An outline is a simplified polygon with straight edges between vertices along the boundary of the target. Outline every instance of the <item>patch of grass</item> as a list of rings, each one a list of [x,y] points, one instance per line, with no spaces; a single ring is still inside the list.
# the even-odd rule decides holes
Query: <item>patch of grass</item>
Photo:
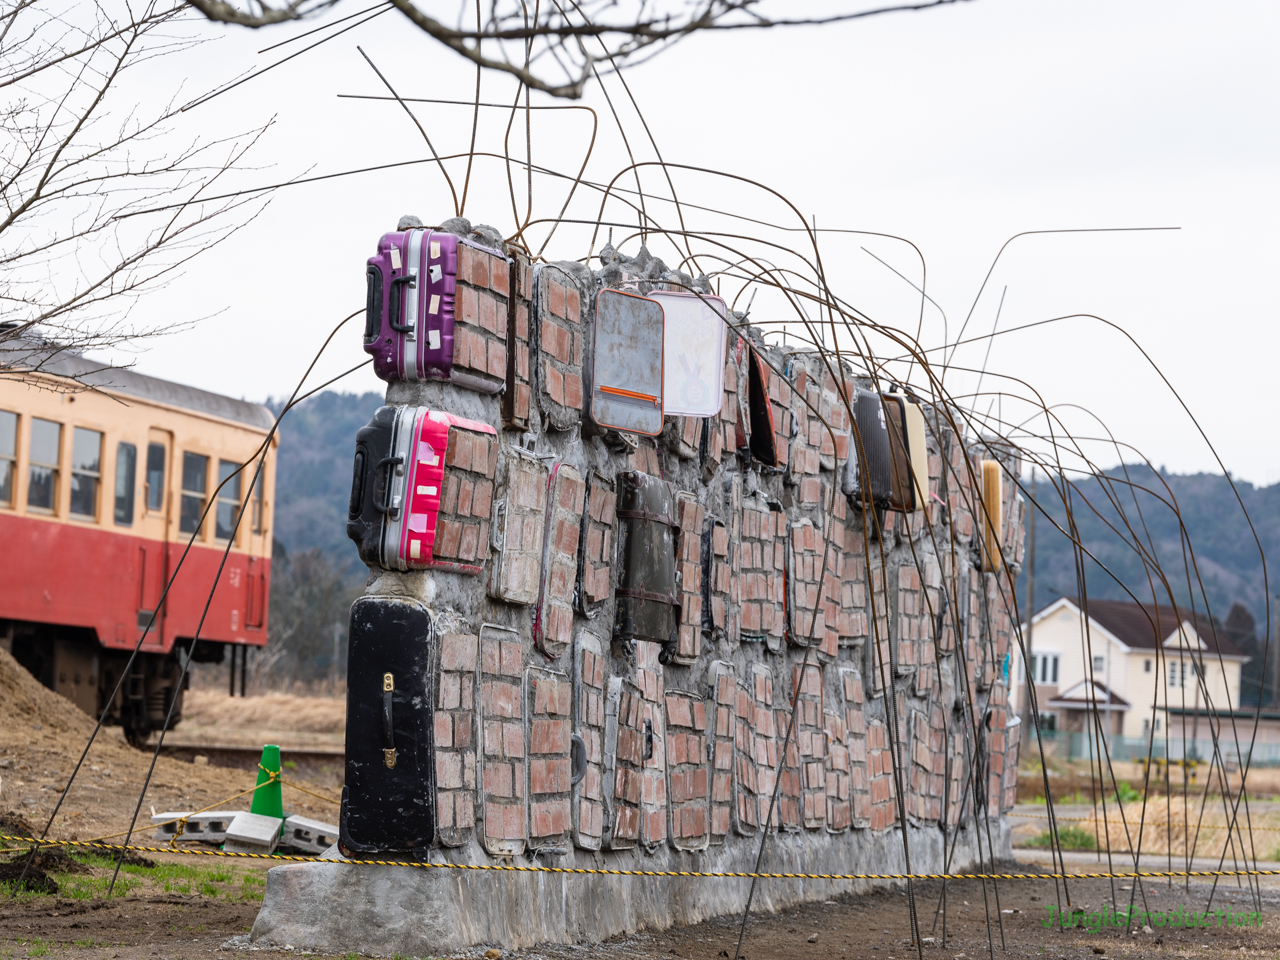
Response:
[[[1083,829],[1074,825],[1070,825],[1058,830],[1058,841],[1062,850],[1094,850],[1096,846],[1095,836]],[[1028,841],[1028,846],[1041,847],[1053,847],[1053,836],[1048,830]]]
[[[150,891],[190,895],[194,893],[210,898],[221,898],[230,901],[262,901],[266,878],[255,871],[247,871],[228,864],[212,864],[180,862],[148,862],[124,863],[115,884],[112,899],[134,894],[145,894]],[[94,852],[78,852],[71,855],[76,872],[49,871],[58,884],[59,896],[80,901],[105,898],[116,864],[110,855]],[[25,889],[18,891],[17,899],[24,902],[47,895]],[[14,884],[0,881],[0,896],[9,896]]]
[[[295,761],[287,760],[288,761],[283,761],[282,766],[287,769],[293,771],[297,770],[297,764]]]
[[[51,951],[50,945],[45,941],[39,938],[26,941],[18,940],[20,944],[28,947],[27,957],[31,958],[41,957],[49,955]]]
[[[1118,781],[1116,785],[1115,799],[1120,803],[1131,803],[1142,799],[1142,794],[1126,781]]]

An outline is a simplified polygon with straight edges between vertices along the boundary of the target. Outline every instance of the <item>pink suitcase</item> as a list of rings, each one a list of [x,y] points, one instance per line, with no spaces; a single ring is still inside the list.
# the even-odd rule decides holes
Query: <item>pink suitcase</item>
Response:
[[[498,441],[494,427],[426,407],[381,407],[370,424],[358,431],[353,485],[347,529],[365,562],[393,570],[436,568],[471,574],[481,574],[487,554]]]

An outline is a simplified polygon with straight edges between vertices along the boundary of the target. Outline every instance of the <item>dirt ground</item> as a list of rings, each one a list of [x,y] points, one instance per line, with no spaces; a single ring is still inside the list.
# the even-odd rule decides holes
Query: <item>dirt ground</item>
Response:
[[[302,951],[254,948],[247,939],[265,887],[267,865],[161,854],[124,865],[115,897],[105,897],[111,869],[103,858],[42,854],[34,877],[45,892],[21,891],[10,900],[15,852],[0,852],[0,960],[53,957],[75,960],[194,960],[198,958],[264,958]],[[1059,895],[1050,881],[1003,882],[998,890],[972,881],[948,884],[945,941],[941,916],[933,922],[942,887],[934,882],[915,887],[924,957],[970,960],[995,955],[1073,958],[1274,958],[1280,934],[1273,916],[1280,901],[1280,891],[1263,890],[1261,927],[1161,928],[1148,933],[1109,928],[1094,931],[1046,926]],[[27,833],[44,825],[93,726],[92,720],[37,682],[0,650],[0,833]],[[813,957],[846,960],[907,960],[918,955],[911,941],[907,894],[898,889],[861,897],[842,897],[775,916],[752,916],[741,953],[752,960]],[[184,740],[236,743],[341,741],[342,700],[299,704],[289,695],[233,701],[216,692],[196,692],[189,705],[189,721],[179,728]],[[89,840],[126,828],[152,757],[125,744],[117,729],[101,734],[49,834],[54,837]],[[733,956],[741,917],[727,917],[690,927],[620,937],[602,944],[555,946],[502,954],[519,960],[716,958]],[[254,772],[160,758],[142,808],[144,843],[150,809],[198,809],[254,785]],[[1134,891],[1125,882],[1077,881],[1070,885],[1072,906],[1092,914],[1110,905],[1113,895],[1125,907]],[[1147,910],[1203,909],[1211,889],[1205,884],[1186,887],[1162,883],[1146,886]],[[285,789],[286,809],[325,819],[336,818],[337,806]],[[1218,887],[1213,906],[1235,911],[1253,909],[1248,894],[1231,880]],[[335,783],[325,782],[318,792],[336,795]],[[227,806],[247,808],[248,796]]]
[[[177,864],[179,858],[158,856],[154,868],[136,867],[121,874],[134,884],[109,902],[102,897],[110,872],[104,862],[85,873],[70,876],[49,871],[62,886],[58,895],[21,894],[14,900],[0,900],[0,960],[43,957],[91,960],[197,960],[201,958],[265,958],[306,951],[254,948],[246,939],[260,903],[265,867]],[[915,888],[925,958],[974,960],[989,956],[1072,958],[1199,958],[1203,960],[1276,957],[1278,893],[1264,890],[1261,927],[1139,930],[1060,930],[1043,926],[1058,898],[1049,881],[1004,882],[997,891],[972,881],[949,883],[945,946],[941,918],[933,922],[942,887],[936,882]],[[807,957],[847,960],[908,960],[919,955],[911,943],[906,891],[893,890],[860,897],[845,897],[772,916],[754,916],[748,925],[741,955],[752,960],[788,960]],[[587,957],[601,960],[733,957],[741,916],[653,934],[641,933],[593,945],[549,946],[501,954],[515,960],[564,960]],[[1169,887],[1164,881],[1146,888],[1148,910],[1204,909],[1210,891],[1207,885]],[[1111,885],[1106,881],[1073,881],[1070,897],[1075,908],[1097,912],[1110,903]],[[1254,909],[1247,891],[1223,885],[1214,896],[1214,906],[1233,912]],[[1116,896],[1125,907],[1132,892],[1116,884]],[[485,947],[463,955],[483,957]],[[987,908],[992,918],[988,943]]]
[[[45,688],[4,651],[0,649],[0,811],[15,811],[40,829],[47,822],[94,727],[94,721],[62,697]],[[118,728],[107,727],[99,734],[51,829],[50,837],[83,840],[108,836],[127,829],[138,800],[138,794],[151,762],[151,754],[128,746]],[[257,772],[226,769],[159,757],[138,821],[150,836],[150,811],[199,810],[254,786]],[[338,815],[337,805],[285,788],[285,809],[331,822]],[[249,809],[250,796],[228,802],[225,809]],[[319,793],[336,797],[337,791],[321,788]]]

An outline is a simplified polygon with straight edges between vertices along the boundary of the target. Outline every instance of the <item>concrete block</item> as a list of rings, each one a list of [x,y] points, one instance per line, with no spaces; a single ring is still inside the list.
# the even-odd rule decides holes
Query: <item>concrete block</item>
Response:
[[[177,832],[179,824],[175,822],[165,822],[184,817],[188,819],[183,831],[182,840],[191,839],[216,844],[225,843],[228,826],[236,817],[242,815],[244,811],[208,811],[195,814],[188,812],[165,812],[151,816],[151,824],[160,826],[153,835],[154,839],[167,842],[173,839]]]
[[[250,813],[239,813],[227,828],[224,848],[227,852],[248,853],[273,853],[279,843],[283,819]]]
[[[338,838],[338,826],[299,816],[290,816],[285,821],[285,828],[282,840],[283,845],[311,853],[322,854],[334,846]]]

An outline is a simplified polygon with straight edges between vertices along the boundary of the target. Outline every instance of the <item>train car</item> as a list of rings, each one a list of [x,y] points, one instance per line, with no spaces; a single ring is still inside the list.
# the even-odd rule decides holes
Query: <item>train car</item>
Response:
[[[0,363],[0,644],[41,681],[95,717],[105,712],[136,746],[160,728],[172,707],[174,721],[181,719],[184,662],[224,662],[230,650],[233,683],[238,651],[242,668],[248,648],[266,645],[271,555],[270,521],[275,475],[275,439],[266,444],[274,418],[266,407],[64,354],[40,363],[38,373]],[[108,703],[143,632],[146,636],[117,698]],[[237,525],[246,492],[250,499]]]

